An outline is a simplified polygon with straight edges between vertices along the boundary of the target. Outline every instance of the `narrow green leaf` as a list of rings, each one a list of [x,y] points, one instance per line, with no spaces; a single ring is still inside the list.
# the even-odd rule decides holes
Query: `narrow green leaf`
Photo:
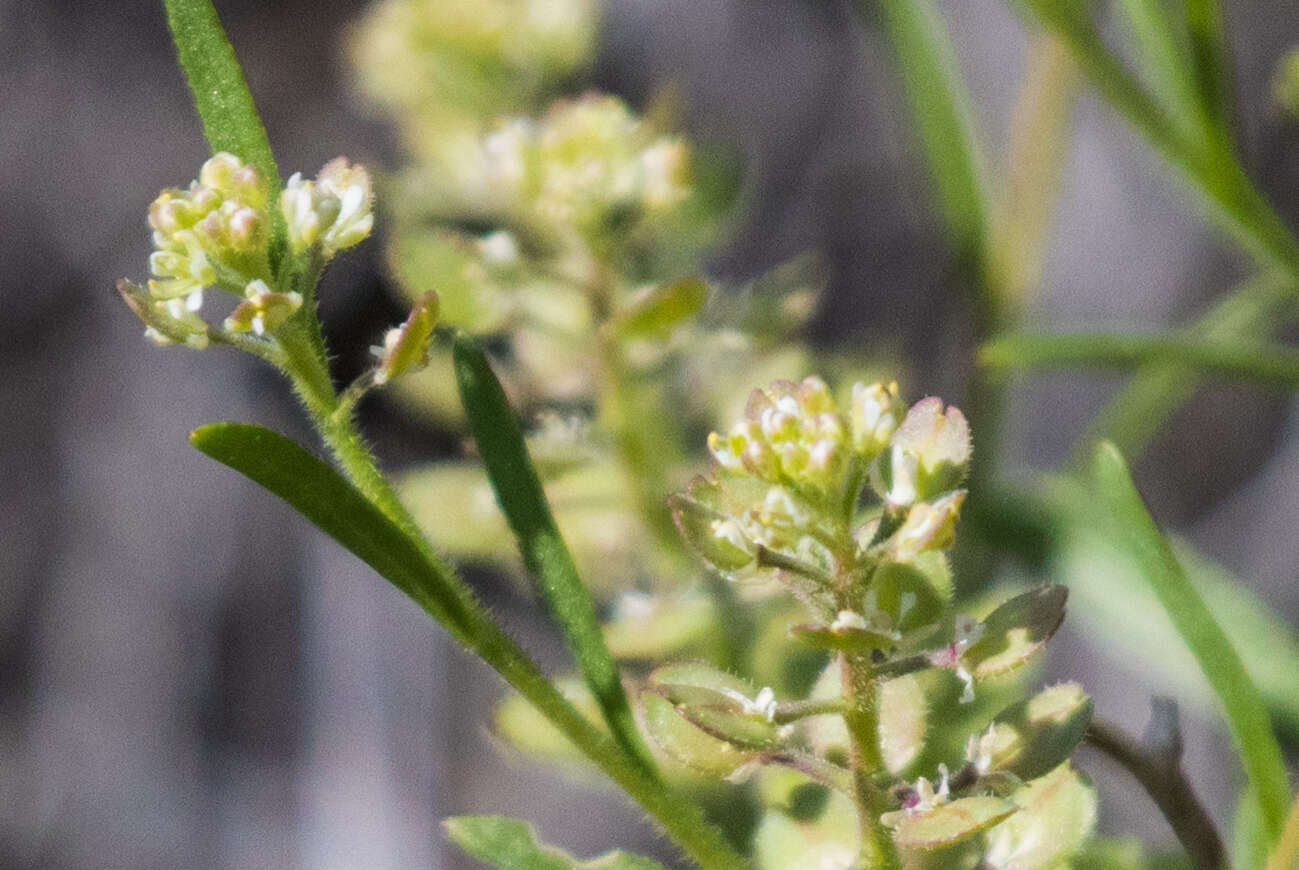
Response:
[[[1127,70],[1121,60],[1107,47],[1092,22],[1089,4],[1062,0],[1015,0],[1014,5],[1028,10],[1046,29],[1059,35],[1072,50],[1075,58],[1097,90],[1200,195],[1208,215],[1262,263],[1282,268],[1292,278],[1299,278],[1299,242],[1260,192],[1232,152],[1230,141],[1224,136],[1185,136],[1161,106]]]
[[[1191,46],[1192,65],[1200,100],[1212,123],[1225,131],[1230,125],[1233,113],[1231,64],[1220,0],[1186,0],[1186,14]]]
[[[205,136],[213,152],[228,151],[256,168],[266,187],[272,220],[272,266],[276,265],[284,244],[286,231],[278,196],[282,181],[266,133],[241,69],[211,0],[164,0],[168,22],[195,105],[203,125]]]
[[[1076,333],[1048,335],[1019,334],[1002,336],[982,345],[978,357],[980,365],[994,369],[1056,369],[1076,367],[1133,368],[1147,365],[1173,364],[1194,374],[1249,382],[1285,390],[1299,389],[1299,350],[1281,345],[1231,344],[1180,335],[1148,335],[1136,333]]]
[[[589,861],[581,861],[559,850],[540,843],[532,826],[523,821],[499,816],[461,816],[447,819],[443,824],[449,838],[469,855],[502,870],[664,870],[661,864],[650,859],[620,851],[611,852]]]
[[[198,428],[189,436],[192,444],[208,456],[236,470],[285,500],[296,510],[424,607],[462,643],[474,645],[479,619],[471,591],[430,563],[418,545],[331,467],[291,440],[258,425],[218,422]]]
[[[657,819],[671,835],[701,866],[741,870],[747,865],[693,802],[662,785],[579,713],[545,677],[535,663],[493,622],[468,588],[428,550],[415,541],[327,464],[284,436],[252,424],[220,423],[201,427],[191,434],[191,443],[202,452],[241,473],[279,497],[420,604],[458,640],[482,657],[606,774]]]
[[[1189,59],[1184,51],[1185,43],[1180,36],[1167,4],[1161,0],[1120,0],[1116,5],[1124,15],[1137,50],[1137,59],[1149,84],[1184,132],[1189,132],[1199,128],[1202,115],[1201,105],[1191,71]]]
[[[876,0],[901,73],[904,88],[936,188],[939,209],[957,253],[981,269],[986,264],[989,229],[985,163],[969,99],[958,69],[945,23],[930,0]]]
[[[1092,444],[1100,440],[1113,440],[1124,455],[1134,457],[1141,455],[1155,435],[1172,414],[1195,394],[1200,385],[1193,373],[1181,365],[1158,364],[1142,368],[1124,389],[1105,406],[1075,443],[1073,452],[1079,466],[1085,465]],[[1274,274],[1262,274],[1250,278],[1232,290],[1196,323],[1183,331],[1198,340],[1217,342],[1269,340],[1286,318],[1286,308],[1292,305],[1294,290],[1291,282]]]
[[[523,562],[535,579],[552,615],[558,622],[585,680],[593,693],[616,740],[635,758],[648,767],[653,764],[639,736],[617,666],[605,643],[595,607],[556,524],[538,476],[532,464],[519,423],[496,376],[476,343],[463,333],[456,336],[453,349],[454,369],[468,421],[499,504],[516,538]]]
[[[650,289],[633,300],[617,314],[611,324],[618,336],[622,338],[659,338],[667,336],[679,324],[698,313],[703,307],[707,299],[708,292],[706,283],[698,277],[686,277]]]
[[[1264,706],[1239,657],[1205,601],[1195,589],[1147,511],[1122,457],[1112,445],[1105,443],[1096,448],[1093,471],[1098,496],[1110,514],[1112,532],[1135,559],[1222,702],[1229,727],[1255,795],[1269,842],[1274,842],[1280,833],[1291,797],[1284,762]]]
[[[1138,565],[1128,548],[1121,547],[1108,528],[1108,520],[1089,488],[1068,478],[1051,481],[1050,502],[1027,501],[1057,531],[1049,572],[1070,587],[1071,614],[1083,630],[1118,663],[1135,662],[1147,672],[1152,683],[1161,685],[1181,701],[1207,711],[1213,703],[1213,693],[1191,653],[1181,644],[1179,635],[1152,589],[1145,584]],[[1235,648],[1276,722],[1288,734],[1299,734],[1299,635],[1248,588],[1248,584],[1203,557],[1183,542],[1173,541],[1174,554]]]

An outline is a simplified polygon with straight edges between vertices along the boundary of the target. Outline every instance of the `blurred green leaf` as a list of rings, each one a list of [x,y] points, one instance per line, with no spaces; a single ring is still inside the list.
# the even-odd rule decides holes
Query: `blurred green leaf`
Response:
[[[1291,807],[1280,839],[1272,853],[1268,859],[1267,870],[1295,870],[1299,865],[1299,800],[1295,800]]]
[[[1204,115],[1193,77],[1184,29],[1179,33],[1179,25],[1183,23],[1180,14],[1176,21],[1167,4],[1160,0],[1121,0],[1115,5],[1124,15],[1136,48],[1136,60],[1151,88],[1186,134],[1201,128]]]
[[[532,826],[520,820],[497,816],[460,816],[447,819],[443,824],[449,838],[469,855],[502,870],[664,870],[662,865],[650,859],[619,851],[611,852],[589,861],[580,861],[559,850],[540,843]]]
[[[272,221],[272,266],[276,265],[284,244],[286,228],[278,203],[281,179],[268,139],[242,71],[210,0],[164,0],[168,22],[193,99],[203,125],[205,136],[213,152],[229,152],[256,168],[267,191]]]
[[[689,652],[699,655],[718,652],[720,632],[718,604],[712,596],[699,590],[674,594],[665,592],[651,596],[633,592],[624,594],[617,602],[612,614],[604,623],[606,642],[615,658],[655,661],[681,657]]]
[[[938,205],[957,255],[982,268],[986,258],[989,226],[984,159],[969,99],[957,65],[946,26],[931,0],[881,0],[866,5],[877,9],[885,25],[901,75],[906,96],[924,148],[937,193]]]
[[[1190,38],[1192,67],[1201,102],[1211,122],[1221,131],[1229,128],[1233,117],[1231,62],[1225,32],[1225,24],[1220,0],[1186,0],[1186,16]]]
[[[1153,592],[1142,579],[1141,570],[1128,550],[1120,549],[1089,493],[1070,481],[1056,480],[1052,486],[1052,498],[1068,516],[1057,521],[1057,548],[1050,571],[1071,589],[1071,614],[1120,662],[1135,663],[1178,698],[1206,709],[1212,702],[1212,690]],[[1244,662],[1247,671],[1262,693],[1273,715],[1291,734],[1299,734],[1299,636],[1241,581],[1182,542],[1173,541],[1173,549],[1199,594],[1203,597]]]
[[[979,349],[979,364],[994,369],[1042,369],[1108,367],[1127,368],[1169,363],[1190,374],[1245,381],[1286,390],[1299,389],[1299,351],[1285,346],[1217,342],[1176,335],[1146,335],[1134,333],[1081,333],[1048,335],[1004,335],[985,344]]]
[[[1111,444],[1098,445],[1092,471],[1098,499],[1108,512],[1111,531],[1136,560],[1146,578],[1222,702],[1230,730],[1261,811],[1267,842],[1272,843],[1279,836],[1291,797],[1283,759],[1264,706],[1239,657],[1208,605],[1196,590],[1147,511],[1122,457]]]
[[[989,832],[984,860],[988,866],[1004,870],[1055,870],[1075,854],[1089,838],[1095,825],[1097,804],[1095,789],[1065,763],[1019,791],[1012,798],[1019,811]]]
[[[860,840],[859,823],[855,806],[847,796],[830,790],[824,807],[814,819],[800,819],[781,809],[769,809],[763,817],[754,838],[755,859],[759,870],[819,870],[823,868],[850,867],[858,852]]]
[[[921,682],[916,675],[907,675],[882,682],[879,686],[879,699],[877,707],[879,712],[878,737],[880,752],[887,770],[894,775],[901,776],[924,749],[929,713],[929,704]]]
[[[485,356],[474,341],[462,333],[456,336],[453,351],[455,372],[469,424],[500,505],[515,536],[525,564],[535,579],[553,617],[558,621],[581,672],[597,700],[616,740],[634,757],[646,764],[652,764],[639,736],[616,663],[607,648],[591,597],[579,576],[570,553],[556,525],[542,486],[530,459],[520,426]]]
[[[1105,44],[1092,19],[1092,4],[1075,0],[1016,0],[1015,4],[1030,11],[1040,24],[1063,39],[1072,49],[1074,57],[1099,92],[1200,195],[1209,217],[1225,228],[1249,252],[1264,263],[1282,268],[1291,278],[1299,278],[1299,243],[1233,155],[1229,142],[1222,136],[1184,136],[1160,105],[1125,68],[1125,64]]]
[[[704,281],[697,277],[688,277],[654,287],[632,299],[612,320],[612,327],[620,338],[660,338],[665,336],[684,321],[692,317],[702,309],[707,299],[708,289]]]
[[[586,758],[567,736],[518,693],[510,692],[494,708],[492,720],[492,730],[516,749],[532,758],[545,762],[565,765],[568,770],[575,764],[585,764]],[[581,714],[594,723],[602,724],[600,708],[579,676],[563,676],[553,681],[557,688]]]
[[[1195,394],[1201,383],[1182,365],[1160,364],[1141,368],[1131,380],[1097,415],[1075,442],[1074,456],[1080,466],[1085,464],[1092,444],[1099,440],[1113,440],[1125,456],[1134,457],[1141,455],[1156,433],[1178,409]],[[1293,282],[1278,275],[1265,273],[1250,278],[1234,288],[1197,322],[1182,332],[1201,341],[1227,343],[1268,340],[1292,314],[1294,295]]]

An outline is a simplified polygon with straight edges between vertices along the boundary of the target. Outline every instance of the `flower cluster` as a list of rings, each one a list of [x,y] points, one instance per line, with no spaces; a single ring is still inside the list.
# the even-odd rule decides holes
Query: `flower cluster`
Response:
[[[148,218],[155,249],[149,260],[152,278],[144,289],[124,281],[118,286],[129,306],[146,323],[146,334],[157,343],[202,347],[223,334],[251,333],[259,338],[275,331],[298,311],[309,288],[294,286],[298,275],[313,276],[338,251],[359,243],[372,229],[370,181],[365,170],[340,158],[327,164],[313,183],[295,174],[277,200],[286,220],[290,257],[275,266],[272,236],[272,213],[267,184],[254,167],[223,151],[205,162],[189,188],[164,190],[150,206]],[[213,289],[229,292],[242,300],[222,323],[223,333],[200,317],[205,291]]]
[[[1067,763],[1091,719],[1091,701],[1075,683],[1052,687],[995,713],[975,686],[1018,669],[1041,649],[1062,623],[1067,595],[1063,587],[1047,586],[1015,594],[977,619],[952,607],[952,571],[944,551],[952,546],[971,450],[968,426],[960,411],[930,397],[906,407],[895,384],[855,384],[841,401],[820,377],[796,383],[780,381],[752,393],[743,419],[707,440],[716,471],[670,499],[680,532],[713,570],[730,579],[774,581],[747,588],[761,596],[783,586],[805,606],[813,621],[787,627],[788,638],[829,655],[806,700],[777,701],[784,687],[762,689],[703,663],[666,663],[651,674],[641,697],[647,732],[664,753],[696,769],[733,780],[783,764],[833,789],[850,790],[874,855],[946,849],[941,866],[995,866],[979,854],[1018,857],[998,866],[1040,870],[1058,865],[1078,848],[1094,820],[1094,795]],[[1064,795],[1078,832],[1071,840],[1048,835],[1062,809],[1042,796]],[[878,866],[849,849],[826,867]],[[828,805],[819,823],[826,832],[847,821]],[[945,723],[933,717],[938,704],[967,709]],[[928,747],[940,754],[922,776],[915,768]],[[787,855],[806,855],[807,841],[791,836]],[[774,809],[763,824],[781,824],[781,809]],[[974,732],[942,733],[978,721]],[[965,736],[963,754],[948,741]]]
[[[350,166],[345,158],[339,157],[327,163],[313,181],[303,179],[301,173],[293,173],[281,195],[281,207],[287,223],[290,248],[296,256],[318,244],[323,255],[328,258],[338,251],[355,245],[370,235],[373,224],[371,183],[367,171],[362,166]]]
[[[745,417],[724,433],[711,433],[707,445],[723,475],[746,479],[762,483],[761,498],[722,507],[729,499],[712,498],[718,511],[706,529],[715,540],[712,547],[730,570],[754,560],[758,546],[789,550],[802,557],[833,548],[826,541],[854,521],[861,489],[868,476],[882,505],[854,529],[855,550],[871,550],[896,562],[912,562],[924,552],[949,548],[953,542],[955,523],[966,493],[956,488],[965,474],[970,454],[968,427],[959,409],[944,409],[939,399],[924,399],[909,410],[899,398],[896,384],[853,385],[846,409],[842,409],[823,380],[811,376],[800,383],[781,381],[751,394]],[[812,557],[813,562],[828,566],[833,552]],[[691,496],[705,493],[706,487],[693,486]],[[728,488],[723,479],[717,491]]]
[[[656,136],[616,97],[591,95],[556,104],[542,120],[515,118],[504,120],[479,141],[477,153],[461,165],[460,195],[531,225],[533,231],[544,234],[571,227],[590,238],[615,228],[632,217],[669,211],[689,196],[689,153],[684,143],[673,136]]]
[[[351,42],[352,59],[360,74],[360,85],[373,100],[395,113],[412,148],[421,154],[437,150],[440,143],[463,132],[476,131],[483,115],[512,113],[524,109],[558,78],[568,77],[590,60],[596,17],[591,0],[477,0],[473,3],[438,0],[386,0],[376,5],[358,27]]]
[[[743,419],[732,426],[724,436],[715,432],[708,437],[708,448],[721,468],[729,472],[749,475],[766,483],[783,486],[818,499],[838,495],[851,467],[875,458],[899,424],[904,407],[897,398],[897,385],[854,385],[849,415],[841,415],[826,383],[813,375],[799,384],[782,380],[752,394]]]

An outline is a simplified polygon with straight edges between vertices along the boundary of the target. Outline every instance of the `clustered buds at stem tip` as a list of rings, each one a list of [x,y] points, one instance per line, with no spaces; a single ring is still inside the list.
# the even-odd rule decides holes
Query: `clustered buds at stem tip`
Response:
[[[189,187],[164,190],[150,206],[148,218],[155,249],[149,259],[152,278],[143,290],[134,285],[122,294],[132,309],[146,323],[146,336],[158,343],[203,347],[221,334],[199,316],[207,289],[219,289],[243,299],[221,326],[226,334],[251,333],[260,339],[269,337],[301,308],[305,295],[315,288],[298,286],[297,274],[313,274],[338,251],[356,244],[369,234],[373,225],[371,184],[365,169],[338,158],[326,164],[314,181],[305,181],[296,173],[280,196],[280,206],[285,216],[293,261],[272,270],[269,233],[270,215],[266,188],[256,169],[232,154],[221,151],[206,161]]]

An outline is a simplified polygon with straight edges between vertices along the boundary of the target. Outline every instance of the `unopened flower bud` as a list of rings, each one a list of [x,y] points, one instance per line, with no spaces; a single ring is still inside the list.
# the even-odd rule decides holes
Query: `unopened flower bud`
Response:
[[[265,282],[258,280],[249,283],[245,292],[245,298],[225,320],[224,327],[227,331],[239,333],[250,331],[259,336],[272,332],[285,323],[302,305],[302,296],[296,292],[284,293],[271,292]]]
[[[898,397],[898,387],[895,381],[887,385],[876,383],[868,386],[861,383],[853,384],[850,415],[853,447],[858,453],[869,458],[876,455],[887,446],[905,414],[905,406]]]
[[[404,323],[385,332],[383,346],[370,349],[378,359],[374,376],[374,385],[382,385],[406,372],[419,370],[428,364],[429,342],[440,311],[437,294],[429,290],[418,300]]]
[[[956,523],[961,505],[966,497],[965,490],[958,490],[942,497],[931,503],[921,503],[913,505],[901,527],[894,534],[892,543],[894,559],[905,562],[912,560],[922,552],[935,549],[945,549],[951,546],[954,540]]]
[[[942,401],[934,396],[922,400],[913,406],[893,437],[891,445],[917,457],[919,473],[917,487],[919,498],[926,499],[955,488],[965,476],[971,456],[970,434],[967,422],[958,408],[949,406],[944,412]]]

